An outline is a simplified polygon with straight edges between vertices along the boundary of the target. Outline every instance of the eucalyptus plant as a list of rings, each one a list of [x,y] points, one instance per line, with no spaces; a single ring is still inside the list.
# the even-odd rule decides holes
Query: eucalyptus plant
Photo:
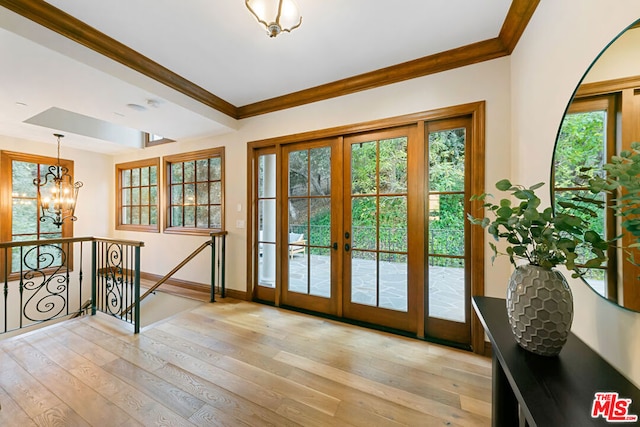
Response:
[[[628,247],[640,247],[640,235],[640,142],[633,142],[630,150],[623,150],[619,156],[613,156],[610,162],[602,165],[607,177],[597,175],[588,180],[589,190],[593,193],[597,194],[603,191],[617,193],[612,207],[615,211],[617,216],[621,216],[621,227],[635,237],[636,242]]]
[[[504,240],[506,244],[505,252],[501,252],[493,242],[488,243],[493,251],[492,262],[500,255],[507,255],[511,263],[517,267],[516,260],[524,260],[531,264],[550,269],[558,265],[565,265],[567,269],[574,271],[573,278],[581,275],[576,264],[579,254],[590,254],[591,258],[580,264],[587,268],[600,266],[607,259],[605,253],[609,244],[596,232],[589,229],[589,224],[582,216],[592,217],[598,214],[588,203],[573,204],[555,212],[551,207],[541,208],[541,201],[535,192],[545,184],[539,183],[527,188],[521,185],[515,185],[506,179],[496,182],[496,188],[501,191],[510,193],[511,198],[502,198],[497,204],[486,202],[490,194],[473,195],[471,199],[484,201],[483,207],[495,218],[477,218],[469,214],[468,218],[472,224],[483,226],[496,241]]]

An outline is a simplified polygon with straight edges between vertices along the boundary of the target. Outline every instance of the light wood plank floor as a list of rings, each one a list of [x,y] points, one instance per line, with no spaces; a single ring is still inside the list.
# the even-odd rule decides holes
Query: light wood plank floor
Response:
[[[298,426],[471,426],[490,425],[491,364],[489,359],[449,348],[262,305],[227,298],[214,304],[204,304],[143,329],[139,335],[133,335],[130,326],[103,315],[72,320],[17,337],[0,341],[0,426],[7,426]]]

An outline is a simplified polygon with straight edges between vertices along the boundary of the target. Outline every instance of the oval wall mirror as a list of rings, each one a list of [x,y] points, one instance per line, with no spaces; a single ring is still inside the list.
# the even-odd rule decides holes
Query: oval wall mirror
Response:
[[[551,182],[553,182],[552,199],[556,205],[561,200],[574,197],[587,189],[576,179],[584,165],[601,171],[602,164],[621,151],[630,148],[631,142],[640,141],[640,19],[624,31],[608,45],[588,69],[575,91],[566,111],[557,136],[553,160]],[[629,250],[623,248],[632,243],[631,236],[623,233],[619,248],[613,247],[608,252],[609,263],[598,268],[585,269],[584,281],[601,296],[627,309],[640,311],[640,266],[640,250],[635,255],[635,263],[629,261]],[[606,202],[598,217],[589,219],[592,229],[599,232],[606,238],[611,238],[621,233],[618,219],[610,207],[612,196],[601,195],[601,199]]]

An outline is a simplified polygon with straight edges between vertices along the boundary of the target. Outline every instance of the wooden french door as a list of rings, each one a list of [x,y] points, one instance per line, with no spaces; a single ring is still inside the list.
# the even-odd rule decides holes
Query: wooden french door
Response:
[[[472,191],[470,144],[471,126],[471,118],[457,118],[430,122],[425,125],[425,161],[427,168],[425,227],[427,231],[427,251],[425,268],[427,272],[426,289],[425,332],[427,336],[466,345],[470,344],[471,334],[471,229],[466,217],[470,209],[470,198]]]
[[[409,219],[410,206],[418,200],[410,200],[408,165],[409,147],[415,144],[415,126],[367,133],[352,137],[287,145],[283,151],[283,227],[281,256],[282,264],[282,304],[388,327],[415,332],[416,286],[411,287],[409,281],[409,263],[420,263],[417,254],[409,251],[412,229]]]
[[[340,138],[292,144],[283,148],[282,218],[281,249],[280,254],[282,273],[281,304],[332,315],[340,315],[341,260],[339,256],[338,236],[340,232],[342,182],[340,174],[335,171],[341,171]]]
[[[378,325],[415,332],[416,328],[416,313],[419,290],[422,284],[415,281],[410,272],[421,264],[420,251],[410,251],[421,239],[421,233],[414,228],[421,222],[409,217],[419,202],[417,195],[410,193],[415,186],[414,179],[409,170],[409,159],[416,144],[415,126],[408,126],[347,137],[344,141],[344,227],[342,235],[344,242],[341,249],[343,254],[343,303],[344,317]]]
[[[478,103],[453,108],[445,114],[441,112],[381,129],[355,129],[340,136],[333,133],[307,141],[292,141],[291,137],[257,143],[251,158],[254,174],[251,182],[254,206],[252,249],[253,296],[259,300],[408,332],[424,337],[453,342],[483,351],[483,329],[471,312],[470,297],[484,294],[483,229],[470,227],[466,218],[468,211],[481,216],[481,202],[469,202],[470,195],[484,192],[484,103]]]

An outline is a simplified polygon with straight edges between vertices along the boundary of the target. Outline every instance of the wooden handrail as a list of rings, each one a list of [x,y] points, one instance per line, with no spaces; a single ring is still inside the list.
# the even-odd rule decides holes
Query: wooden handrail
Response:
[[[189,255],[168,273],[156,283],[140,297],[139,302],[142,302],[147,296],[153,292],[170,278],[185,265],[201,252],[208,246],[212,245],[212,241],[206,241],[199,247]],[[132,304],[120,313],[121,317],[125,315],[135,306]],[[220,232],[220,235],[226,234],[226,230],[225,232]]]
[[[127,240],[98,237],[73,237],[71,238],[65,238],[47,239],[23,241],[16,241],[0,242],[0,248],[6,248],[26,246],[34,246],[46,244],[52,244],[69,243],[93,241],[103,241],[117,244],[121,244],[136,247],[143,247],[145,242]]]

